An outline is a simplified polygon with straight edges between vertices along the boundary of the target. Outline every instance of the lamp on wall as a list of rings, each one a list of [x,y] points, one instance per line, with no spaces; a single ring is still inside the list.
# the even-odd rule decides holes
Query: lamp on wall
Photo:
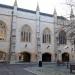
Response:
[[[64,47],[65,49],[69,48],[67,45]]]
[[[49,47],[51,46],[47,46],[47,50]]]
[[[27,46],[27,44],[25,44],[25,49]]]

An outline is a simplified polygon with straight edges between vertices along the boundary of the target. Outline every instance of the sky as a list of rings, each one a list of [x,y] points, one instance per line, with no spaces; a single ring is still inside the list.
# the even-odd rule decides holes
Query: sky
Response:
[[[70,6],[66,5],[66,2],[71,0],[17,0],[18,6],[18,7],[32,10],[36,10],[37,2],[39,3],[40,11],[44,13],[53,14],[54,8],[56,9],[58,17],[59,16],[69,17],[70,11]],[[0,0],[0,4],[4,4],[13,6],[14,5],[14,1],[16,0]],[[75,7],[72,8],[75,9]]]

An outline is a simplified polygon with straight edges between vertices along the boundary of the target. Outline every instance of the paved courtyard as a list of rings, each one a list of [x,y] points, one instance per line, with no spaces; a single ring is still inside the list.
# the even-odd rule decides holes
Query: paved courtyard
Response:
[[[70,73],[70,69],[68,67],[68,70],[66,65],[62,65],[58,66],[55,64],[49,64],[47,65],[43,65],[43,67],[33,67],[23,68],[26,70],[35,74],[40,75],[75,75],[75,73]]]
[[[5,64],[0,64],[0,75],[36,75],[25,70],[23,69],[29,66],[27,65],[32,66],[30,63],[30,65],[28,64],[17,64],[13,65]]]
[[[75,75],[75,72],[74,74],[70,74],[69,68],[68,70],[66,66],[66,65],[57,66],[56,64],[46,63],[43,64],[43,67],[38,67],[38,65],[33,63],[34,64],[30,63],[27,63],[23,64],[15,64],[11,65],[7,64],[0,64],[0,75]]]

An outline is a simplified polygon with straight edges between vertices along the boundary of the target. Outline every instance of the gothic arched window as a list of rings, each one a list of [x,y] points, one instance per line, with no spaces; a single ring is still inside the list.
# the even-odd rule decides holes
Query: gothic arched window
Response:
[[[67,40],[66,36],[66,32],[63,30],[59,32],[59,44],[66,44]]]
[[[6,32],[6,24],[2,21],[0,21],[0,40],[5,40]]]
[[[42,39],[43,43],[51,43],[51,38],[50,31],[47,27],[45,30],[44,28]]]
[[[21,33],[21,41],[24,42],[31,42],[31,29],[28,25],[24,25],[22,28]]]

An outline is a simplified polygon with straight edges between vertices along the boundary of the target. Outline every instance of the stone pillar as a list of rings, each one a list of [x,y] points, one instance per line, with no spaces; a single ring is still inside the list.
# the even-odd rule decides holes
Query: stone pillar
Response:
[[[10,64],[15,64],[15,53],[11,53]]]
[[[61,57],[62,59],[61,54],[61,50],[58,50],[57,55],[57,60],[61,61]]]
[[[42,61],[41,48],[41,43],[40,30],[40,14],[39,5],[37,3],[36,15],[36,33],[37,45],[37,52],[38,56],[37,54],[38,62],[41,61]]]
[[[53,52],[51,55],[51,62],[54,62],[55,61],[55,57]]]
[[[59,59],[58,57],[59,61],[63,60],[61,58],[61,54],[59,54]]]
[[[19,57],[22,55],[19,53],[15,53],[15,60],[16,58],[15,62],[18,62],[22,60],[19,60]]]
[[[37,57],[36,53],[32,53],[31,56],[31,62],[36,62],[37,60],[36,61]]]
[[[14,64],[15,62],[15,55],[16,43],[16,32],[17,20],[17,1],[15,0],[14,6],[14,10],[13,8],[11,19],[12,17],[11,22],[11,26],[10,39],[10,47],[9,52],[10,60],[9,58],[10,64]]]
[[[54,14],[53,15],[54,15],[54,32],[53,31],[54,43],[53,44],[54,45],[54,54],[56,54],[57,51],[56,26],[57,26],[57,12],[56,12],[56,9],[54,9]],[[55,58],[55,62],[57,59]],[[54,55],[55,56],[55,55]]]

